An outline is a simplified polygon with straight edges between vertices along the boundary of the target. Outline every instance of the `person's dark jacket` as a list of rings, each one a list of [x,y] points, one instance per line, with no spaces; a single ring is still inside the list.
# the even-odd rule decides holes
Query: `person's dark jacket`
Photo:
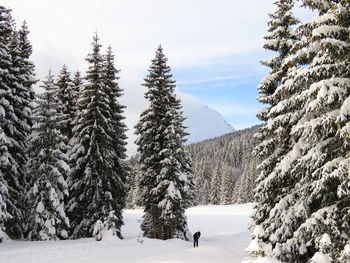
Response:
[[[193,235],[193,237],[195,241],[199,239],[201,234],[199,231],[197,232]]]

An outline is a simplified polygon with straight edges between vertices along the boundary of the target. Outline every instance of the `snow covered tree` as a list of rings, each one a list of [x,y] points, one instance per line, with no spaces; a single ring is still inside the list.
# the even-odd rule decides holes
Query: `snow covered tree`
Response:
[[[97,220],[94,226],[93,235],[94,236],[96,241],[101,241],[107,233],[111,236],[117,237],[122,239],[122,234],[121,236],[120,228],[115,224],[119,220],[114,211],[110,211],[108,215],[103,222],[101,220]]]
[[[265,258],[270,256],[271,254],[271,245],[265,244],[265,243],[261,241],[261,237],[264,235],[264,231],[260,225],[256,225],[253,231],[252,236],[253,239],[245,250],[246,254],[247,253],[255,259],[265,257]],[[277,261],[272,261],[275,262]]]
[[[59,92],[55,86],[53,77],[50,71],[47,78],[43,83],[42,87],[45,91],[37,98],[37,105],[34,111],[34,119],[33,134],[30,143],[29,153],[30,159],[28,166],[28,174],[32,179],[33,185],[29,192],[31,212],[30,210],[29,229],[30,229],[29,238],[33,240],[47,240],[66,239],[68,236],[69,222],[64,209],[64,199],[68,194],[68,186],[65,180],[66,174],[69,170],[67,163],[67,157],[64,152],[66,148],[65,140],[60,131],[64,117],[62,111],[62,106],[57,93]]]
[[[328,254],[328,249],[331,244],[331,241],[329,235],[326,233],[325,233],[318,242],[319,252],[316,252],[314,256],[311,259],[311,263],[320,263],[318,262],[327,263],[331,263],[332,261]]]
[[[233,191],[234,183],[232,179],[232,175],[230,171],[228,170],[224,170],[221,182],[221,186],[220,203],[221,204],[225,205],[233,203],[232,202],[232,195]]]
[[[75,117],[76,107],[76,100],[77,94],[75,93],[74,86],[73,82],[70,76],[70,73],[66,65],[64,65],[61,70],[57,78],[56,85],[58,89],[58,98],[62,106],[61,108],[63,115],[63,119],[61,123],[61,131],[62,135],[66,137],[67,142],[72,138],[73,134],[73,125],[72,123]]]
[[[97,220],[94,226],[93,233],[93,237],[94,237],[96,241],[101,241],[103,237],[104,226],[103,222],[99,219],[100,220]]]
[[[119,86],[117,80],[120,78],[116,75],[120,72],[115,68],[114,55],[110,46],[108,46],[104,61],[104,84],[107,91],[106,92],[109,96],[109,105],[111,113],[111,120],[110,120],[113,131],[111,135],[114,157],[113,160],[113,166],[119,180],[118,187],[115,197],[118,206],[113,209],[114,216],[116,220],[116,227],[119,228],[123,224],[122,217],[122,210],[125,206],[126,201],[127,189],[126,183],[129,171],[129,168],[125,162],[126,154],[126,141],[127,137],[126,134],[127,128],[124,122],[125,117],[123,115],[125,106],[124,106],[117,100],[123,95],[123,91]]]
[[[116,224],[120,219],[115,215],[115,211],[110,211],[104,222],[104,226],[106,231],[110,231],[112,235],[117,237],[122,238],[122,237],[120,230],[120,226],[119,228]]]
[[[24,225],[23,220],[25,211],[24,193],[26,189],[25,178],[25,167],[27,160],[26,152],[27,148],[27,142],[31,127],[31,112],[30,105],[33,99],[33,93],[31,86],[35,81],[32,79],[34,66],[28,59],[31,53],[29,41],[24,41],[28,31],[24,32],[24,25],[19,33],[16,31],[10,10],[0,6],[0,61],[1,66],[0,75],[0,124],[3,136],[0,147],[0,172],[6,181],[9,198],[4,199],[7,203],[6,207],[11,217],[6,223],[6,232],[12,238],[22,238],[24,234]]]
[[[168,59],[164,56],[162,47],[159,46],[143,84],[148,89],[145,94],[145,98],[150,102],[149,108],[142,113],[139,121],[136,127],[136,134],[139,136],[136,142],[138,146],[140,169],[142,176],[140,182],[141,194],[140,199],[145,212],[141,226],[144,236],[152,238],[162,239],[177,238],[188,240],[189,238],[185,213],[185,209],[191,205],[193,197],[192,169],[189,156],[184,147],[186,133],[183,124],[184,118],[182,115],[180,100],[177,99],[174,92],[175,86],[175,81],[171,79],[170,68],[166,63]]]
[[[258,167],[260,174],[257,179],[256,197],[259,202],[254,215],[254,223],[264,228],[263,222],[268,218],[270,212],[274,205],[278,200],[279,192],[284,188],[273,186],[265,187],[265,182],[282,156],[287,152],[289,141],[289,119],[274,115],[270,113],[272,107],[284,98],[275,98],[273,95],[275,91],[281,84],[286,75],[290,65],[284,65],[283,61],[290,53],[291,48],[297,39],[297,33],[291,28],[299,22],[293,15],[291,10],[294,4],[292,0],[279,0],[274,3],[277,7],[276,13],[270,14],[269,29],[270,34],[265,37],[265,41],[264,48],[276,52],[276,56],[268,60],[262,61],[262,64],[267,66],[271,69],[268,75],[264,77],[258,88],[259,93],[258,100],[262,103],[269,105],[264,107],[257,115],[260,120],[267,121],[266,125],[262,126],[256,136],[260,141],[254,152],[261,161]],[[270,232],[266,231],[262,241],[266,242],[269,238]],[[289,97],[286,93],[285,97]]]
[[[201,204],[205,205],[209,204],[206,195],[209,193],[211,204],[217,195],[220,204],[222,178],[224,174],[223,171],[228,171],[234,183],[227,191],[229,203],[243,203],[255,201],[254,196],[255,181],[258,173],[256,169],[257,159],[252,153],[257,144],[257,139],[254,138],[254,134],[258,131],[259,126],[255,126],[250,128],[238,131],[215,138],[186,146],[186,148],[190,154],[193,161],[195,186],[195,200],[196,204]],[[205,186],[208,180],[209,192]]]
[[[1,6],[0,7],[0,83],[0,161],[0,180],[1,188],[0,195],[1,193],[0,201],[1,213],[0,220],[2,232],[1,239],[4,238],[5,225],[14,216],[20,215],[19,211],[16,208],[16,204],[12,198],[10,197],[8,184],[7,180],[12,177],[12,174],[16,172],[16,162],[11,152],[11,147],[15,142],[11,135],[14,128],[10,116],[14,116],[14,110],[11,104],[13,100],[13,96],[11,88],[11,83],[14,77],[11,73],[11,57],[8,44],[12,28],[8,20],[11,11]]]
[[[296,222],[292,221],[293,236],[279,247],[283,254],[288,254],[285,258],[302,262],[317,250],[316,238],[324,233],[328,233],[332,241],[329,254],[331,258],[338,258],[342,250],[350,238],[349,217],[350,206],[349,199],[350,195],[348,165],[350,160],[348,155],[349,149],[349,94],[350,80],[349,57],[350,46],[349,39],[350,13],[348,1],[305,1],[304,5],[318,10],[319,15],[305,25],[311,32],[309,41],[301,50],[296,52],[295,56],[291,56],[290,60],[310,60],[309,65],[301,69],[293,78],[294,82],[304,82],[308,88],[293,96],[290,100],[292,105],[302,106],[300,111],[302,115],[299,122],[293,127],[292,134],[295,141],[294,150],[291,154],[294,158],[295,168],[288,167],[290,175],[301,174],[300,182],[286,198],[293,196],[294,201],[289,206],[288,212],[290,215],[294,211],[302,211],[302,216],[298,217]],[[302,248],[297,255],[287,252],[298,247]],[[299,194],[295,198],[293,195],[297,190]]]
[[[114,210],[117,217],[115,223],[118,230],[123,223],[121,214],[125,201],[126,189],[125,185],[126,175],[126,169],[123,162],[125,156],[124,149],[125,130],[121,121],[123,118],[120,111],[123,107],[118,104],[117,99],[120,92],[114,79],[107,72],[107,62],[100,52],[101,47],[97,34],[93,37],[92,46],[92,52],[85,58],[90,65],[86,75],[86,82],[79,95],[77,115],[74,121],[73,136],[70,142],[72,147],[70,154],[72,167],[69,179],[70,199],[68,205],[68,211],[72,227],[72,238],[89,237],[93,234],[94,223],[99,219],[101,220],[107,216],[110,211]]]
[[[21,103],[18,108],[18,112],[22,117],[23,121],[22,128],[25,139],[23,143],[26,150],[28,146],[28,138],[30,134],[31,130],[32,120],[32,116],[31,112],[33,107],[32,103],[35,97],[33,86],[37,81],[35,77],[35,67],[33,63],[30,59],[30,57],[32,54],[32,46],[28,38],[29,30],[26,22],[24,21],[21,27],[18,31],[18,54],[20,58],[18,68],[18,79],[21,83],[21,89],[18,89],[18,95],[21,99]],[[27,178],[25,173],[25,190],[27,191],[31,185],[30,178]],[[24,156],[26,163],[29,159]]]
[[[77,101],[79,97],[79,95],[82,89],[83,85],[83,77],[82,79],[80,71],[76,71],[74,74],[73,81],[73,87],[75,96],[73,98],[75,104],[77,109]]]
[[[284,262],[309,262],[317,250],[317,238],[327,232],[331,240],[329,256],[334,259],[338,259],[350,237],[349,228],[349,178],[348,174],[349,152],[348,124],[349,72],[349,1],[328,1],[305,0],[303,5],[317,10],[318,14],[314,19],[301,25],[299,30],[303,37],[294,44],[289,55],[282,62],[282,67],[289,67],[288,72],[271,97],[276,102],[266,115],[269,119],[266,127],[275,130],[274,143],[279,146],[278,162],[272,166],[267,166],[274,157],[274,152],[269,153],[266,160],[260,166],[263,172],[257,189],[260,202],[255,217],[255,223],[260,224],[264,229],[262,240],[272,245],[274,257]],[[269,145],[269,140],[265,136],[264,147]],[[286,144],[278,144],[283,136]]]
[[[220,202],[220,195],[221,191],[220,190],[221,185],[219,183],[219,179],[217,178],[221,178],[222,174],[222,170],[220,166],[218,165],[217,164],[213,177],[211,178],[210,187],[210,195],[209,197],[210,201],[209,203],[214,205],[218,205]]]

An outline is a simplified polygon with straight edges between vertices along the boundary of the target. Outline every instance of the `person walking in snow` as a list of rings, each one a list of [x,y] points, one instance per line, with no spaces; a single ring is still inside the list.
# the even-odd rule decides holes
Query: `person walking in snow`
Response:
[[[193,235],[194,243],[194,247],[196,247],[197,246],[198,248],[198,240],[199,240],[201,233],[202,232],[198,231]]]

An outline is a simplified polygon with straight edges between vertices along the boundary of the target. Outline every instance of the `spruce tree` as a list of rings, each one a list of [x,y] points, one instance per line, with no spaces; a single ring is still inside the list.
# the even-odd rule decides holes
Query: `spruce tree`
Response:
[[[267,229],[269,226],[268,219],[272,209],[281,198],[286,190],[285,184],[287,188],[290,182],[276,181],[270,181],[271,174],[282,157],[285,156],[289,149],[291,124],[295,120],[291,120],[288,116],[280,116],[273,111],[273,107],[285,99],[288,99],[289,94],[281,90],[280,87],[285,81],[287,73],[292,65],[282,63],[289,55],[294,44],[298,39],[297,33],[293,28],[299,21],[292,15],[292,9],[294,5],[294,1],[290,0],[279,0],[275,2],[277,8],[276,12],[270,14],[269,29],[270,34],[265,37],[264,49],[276,52],[276,56],[271,59],[262,61],[263,65],[267,66],[271,69],[268,75],[262,79],[261,83],[258,87],[259,94],[258,101],[267,105],[259,111],[257,116],[261,120],[267,122],[259,130],[256,137],[260,142],[254,151],[255,155],[261,160],[257,168],[260,173],[257,179],[257,186],[255,190],[256,196],[258,203],[253,217],[255,225],[259,225],[264,230],[263,235],[259,236],[261,242],[269,242],[270,238],[274,231]],[[273,95],[280,89],[279,96]]]
[[[222,170],[220,166],[221,165],[217,165],[213,175],[211,179],[210,186],[210,204],[217,205],[220,203],[220,192],[221,194],[220,188],[221,186],[219,178],[223,177],[222,176]]]
[[[265,170],[266,176],[260,183],[260,196],[271,197],[271,202],[261,202],[258,206],[270,212],[260,222],[264,229],[263,241],[272,245],[274,257],[284,262],[309,262],[318,249],[317,243],[326,233],[333,242],[329,245],[329,255],[335,262],[339,262],[350,236],[349,229],[349,210],[348,141],[348,130],[349,66],[349,1],[323,1],[305,0],[303,5],[317,10],[318,14],[312,21],[304,23],[299,29],[303,37],[295,43],[289,55],[282,61],[282,66],[291,66],[285,78],[271,97],[277,102],[269,111],[269,125],[287,132],[288,143],[275,166]]]
[[[77,108],[77,115],[74,121],[73,136],[71,140],[72,149],[70,153],[72,168],[69,177],[70,200],[68,206],[68,210],[72,227],[71,238],[92,237],[94,225],[97,220],[103,220],[113,209],[117,218],[115,225],[119,232],[123,223],[121,215],[125,200],[126,190],[125,186],[126,172],[123,162],[124,154],[124,141],[125,136],[122,121],[121,111],[115,113],[119,90],[114,79],[107,76],[106,59],[100,52],[101,46],[97,35],[94,35],[92,43],[92,51],[85,60],[90,64],[86,74],[86,82],[80,93]],[[109,86],[110,82],[114,84]]]
[[[59,91],[54,84],[54,79],[50,71],[47,78],[43,83],[42,87],[45,91],[37,98],[37,105],[34,111],[34,119],[35,123],[29,149],[30,160],[28,164],[28,174],[32,177],[33,185],[29,192],[31,212],[30,210],[29,225],[30,231],[29,238],[33,240],[47,240],[66,239],[68,235],[69,222],[64,209],[64,199],[68,194],[68,186],[65,180],[66,174],[69,170],[67,162],[65,138],[62,135],[60,129],[65,121],[61,102],[58,98]]]
[[[123,115],[125,106],[124,106],[118,101],[123,94],[123,90],[119,86],[117,80],[120,78],[116,75],[120,72],[115,68],[114,55],[110,46],[109,45],[104,61],[104,83],[106,90],[106,92],[109,96],[109,105],[111,113],[111,122],[113,133],[111,134],[114,158],[113,159],[113,169],[115,169],[116,175],[120,181],[115,187],[117,187],[114,197],[117,203],[117,207],[113,210],[116,229],[119,229],[123,223],[122,216],[122,210],[125,206],[126,202],[127,188],[126,183],[129,171],[129,168],[125,162],[126,154],[126,141],[127,137],[126,134],[127,128],[124,122],[125,117]]]
[[[30,57],[32,54],[32,46],[28,38],[29,30],[26,22],[24,21],[21,27],[18,31],[18,48],[20,60],[19,71],[19,79],[23,88],[18,92],[21,99],[22,103],[17,111],[23,116],[23,121],[25,124],[23,128],[23,133],[27,139],[24,141],[26,150],[31,130],[32,120],[32,116],[31,112],[33,107],[32,103],[35,97],[33,86],[37,81],[35,77],[35,67],[32,61],[30,61]],[[25,175],[25,190],[27,191],[31,184],[30,179]]]
[[[289,234],[277,244],[275,253],[280,259],[298,262],[306,262],[317,250],[317,240],[327,233],[331,240],[329,255],[336,261],[350,238],[349,225],[349,214],[350,208],[349,197],[348,158],[348,104],[350,80],[349,61],[349,33],[350,19],[349,3],[345,1],[326,1],[320,2],[306,0],[303,4],[318,11],[318,16],[303,25],[309,30],[308,42],[299,44],[304,47],[290,57],[289,61],[309,61],[308,65],[299,70],[292,78],[292,83],[296,83],[305,88],[289,98],[289,105],[299,110],[293,114],[301,120],[293,127],[292,133],[294,145],[292,151],[287,155],[288,161],[293,161],[294,167],[287,167],[285,173],[295,178],[299,181],[283,200],[289,204],[284,209],[286,215],[280,219],[293,217],[289,224],[283,223],[277,231],[281,233],[287,230]],[[300,253],[292,253],[298,247]],[[287,162],[287,160],[282,160],[282,164]],[[281,211],[277,206],[276,211]]]
[[[8,185],[8,180],[14,176],[12,175],[18,175],[17,170],[18,166],[12,151],[12,147],[15,143],[15,141],[12,137],[14,126],[12,119],[13,116],[15,116],[14,109],[11,105],[14,99],[11,85],[15,78],[13,75],[11,56],[9,49],[9,44],[12,27],[9,20],[11,12],[12,11],[1,6],[0,7],[0,77],[0,135],[1,133],[0,142],[0,168],[1,196],[1,230],[5,232],[5,228],[10,226],[10,219],[14,220],[15,217],[21,218],[21,214],[17,206],[16,202],[12,197],[14,192],[13,187]],[[4,234],[2,234],[1,239],[4,238]]]
[[[225,169],[222,174],[221,185],[220,204],[225,205],[230,204],[232,203],[232,199],[233,187],[234,183],[232,179],[232,175],[230,170]]]
[[[80,71],[76,71],[74,74],[73,81],[73,86],[74,94],[73,99],[75,107],[75,113],[77,110],[77,102],[78,98],[83,86],[83,77],[82,79]]]
[[[180,100],[177,99],[174,92],[175,86],[175,81],[171,79],[170,68],[166,63],[168,59],[164,56],[162,47],[159,46],[143,84],[148,89],[145,94],[145,98],[149,100],[150,104],[149,108],[142,113],[139,121],[136,127],[136,134],[139,136],[136,142],[138,147],[141,176],[140,182],[141,194],[140,199],[145,212],[141,226],[144,236],[152,238],[162,239],[177,238],[188,240],[189,238],[185,213],[185,209],[191,205],[193,196],[192,169],[189,156],[184,149],[184,145],[186,133],[183,124],[184,118],[182,115]]]
[[[58,98],[62,106],[63,119],[62,123],[61,130],[62,135],[66,137],[67,142],[72,138],[73,132],[73,125],[72,123],[75,117],[76,107],[76,96],[74,88],[74,85],[67,67],[68,66],[64,65],[61,70],[57,78],[56,85],[58,89]]]
[[[26,49],[23,44],[22,37],[23,33],[16,31],[10,10],[0,6],[0,35],[1,71],[0,76],[1,80],[0,89],[0,105],[1,119],[0,123],[3,137],[0,151],[1,157],[0,170],[8,187],[9,196],[6,207],[11,217],[6,223],[6,232],[12,238],[22,238],[24,234],[24,222],[23,222],[25,210],[24,193],[26,189],[25,176],[25,167],[27,160],[26,152],[27,148],[27,141],[31,126],[31,111],[30,106],[33,99],[33,93],[31,86],[34,82],[32,76],[34,71],[29,71],[27,66],[30,64],[33,68],[33,64],[28,62],[30,52],[25,52]],[[27,48],[30,44],[27,42]]]

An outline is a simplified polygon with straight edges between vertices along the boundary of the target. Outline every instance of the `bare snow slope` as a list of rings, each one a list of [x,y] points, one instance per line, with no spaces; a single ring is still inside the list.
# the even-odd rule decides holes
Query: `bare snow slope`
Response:
[[[175,239],[166,241],[143,238],[139,238],[139,226],[142,215],[142,210],[126,210],[124,214],[125,225],[122,230],[125,240],[120,240],[109,236],[98,242],[91,238],[76,240],[35,242],[37,241],[10,241],[0,244],[0,263],[7,263],[117,263],[201,263],[238,263],[247,258],[243,252],[250,242],[250,234],[248,230],[249,215],[252,211],[253,204],[245,204],[243,205],[213,206],[203,206],[192,208],[187,210],[189,228],[192,232],[200,230],[202,234],[200,239],[198,248],[193,248],[192,243]]]
[[[194,143],[202,141],[208,139],[221,136],[228,133],[235,131],[235,130],[223,117],[220,113],[203,103],[203,102],[192,96],[184,93],[178,93],[177,95],[182,102],[184,115],[187,119],[185,120],[184,125],[188,127],[187,131],[189,134],[187,143]]]

